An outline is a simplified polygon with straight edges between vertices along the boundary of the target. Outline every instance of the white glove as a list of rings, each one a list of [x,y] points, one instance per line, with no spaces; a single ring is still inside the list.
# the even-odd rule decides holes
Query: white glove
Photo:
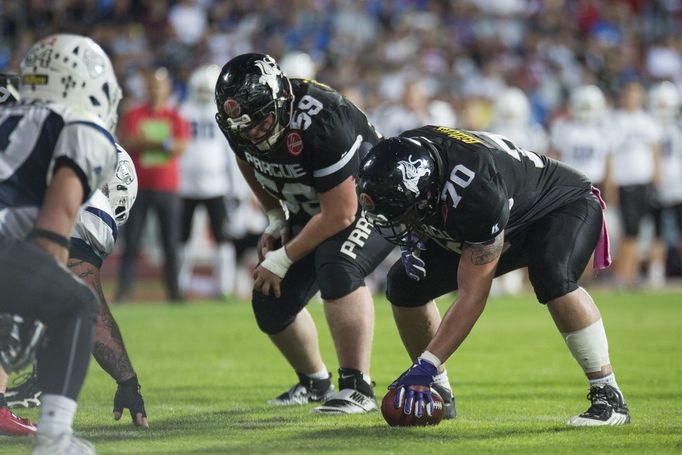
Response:
[[[281,238],[283,233],[286,232],[287,227],[286,216],[282,208],[275,208],[265,212],[268,219],[268,226],[265,228],[264,233],[276,239]]]
[[[285,247],[282,247],[276,250],[270,251],[265,255],[265,259],[261,262],[261,266],[279,277],[283,278],[293,262],[287,254]]]

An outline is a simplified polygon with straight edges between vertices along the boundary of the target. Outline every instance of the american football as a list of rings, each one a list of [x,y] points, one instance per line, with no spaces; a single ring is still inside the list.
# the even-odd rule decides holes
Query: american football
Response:
[[[402,408],[394,408],[394,400],[398,389],[390,389],[384,397],[382,401],[381,411],[386,422],[391,426],[422,426],[437,425],[442,421],[444,414],[444,405],[442,397],[433,389],[431,389],[434,404],[433,415],[429,416],[425,413],[420,417],[416,417],[413,404],[411,413],[407,415],[402,412]]]

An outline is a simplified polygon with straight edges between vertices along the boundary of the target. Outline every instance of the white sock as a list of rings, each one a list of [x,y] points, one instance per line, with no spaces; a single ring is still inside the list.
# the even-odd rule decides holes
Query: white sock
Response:
[[[235,287],[236,259],[236,254],[234,245],[230,242],[219,244],[215,260],[215,270],[216,280],[218,284],[218,289],[221,296],[228,296],[234,294]]]
[[[178,263],[181,265],[178,273],[178,284],[181,290],[185,292],[190,290],[193,272],[192,249],[192,245],[191,238],[185,245],[181,245],[178,251]]]
[[[438,374],[434,379],[434,383],[435,383],[450,390],[451,390],[451,387],[449,381],[447,370],[442,371],[444,372]]]
[[[51,437],[56,437],[64,433],[72,433],[72,424],[77,407],[77,403],[73,400],[65,396],[50,394],[41,396],[40,416],[37,428],[38,434],[42,434]]]
[[[309,378],[318,380],[327,379],[330,377],[329,372],[326,367],[327,366],[323,366],[323,367],[320,371],[310,374],[305,375],[309,377]]]

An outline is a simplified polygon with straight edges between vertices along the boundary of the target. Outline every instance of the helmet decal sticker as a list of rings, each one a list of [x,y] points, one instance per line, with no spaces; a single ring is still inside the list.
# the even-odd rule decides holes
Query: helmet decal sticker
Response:
[[[296,131],[292,131],[287,135],[286,140],[286,145],[288,151],[291,155],[296,156],[300,155],[303,150],[304,145],[300,134]]]
[[[375,207],[375,204],[372,198],[366,193],[361,193],[359,197],[359,201],[362,207],[366,210],[370,212],[374,211]]]
[[[224,109],[227,114],[229,118],[234,118],[240,115],[241,109],[239,103],[235,99],[229,98],[224,102]]]
[[[255,65],[261,70],[262,74],[259,79],[259,83],[263,83],[268,85],[272,91],[273,100],[277,98],[277,94],[279,87],[277,76],[281,76],[283,74],[272,57],[266,56],[264,59],[255,61]]]
[[[130,161],[120,161],[116,170],[116,177],[128,186],[135,178],[135,172]]]
[[[406,189],[416,194],[414,195],[419,197],[420,191],[418,187],[420,177],[431,175],[431,170],[427,168],[427,162],[425,158],[412,160],[412,155],[410,155],[407,161],[398,161],[398,168],[402,174],[403,179],[403,183]]]

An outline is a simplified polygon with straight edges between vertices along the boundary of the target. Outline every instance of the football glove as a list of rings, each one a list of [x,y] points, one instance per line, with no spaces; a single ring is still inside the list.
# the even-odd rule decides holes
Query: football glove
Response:
[[[435,376],[438,374],[437,367],[429,361],[420,357],[414,363],[411,367],[389,386],[389,389],[398,388],[393,405],[396,409],[403,408],[403,413],[407,415],[411,414],[414,405],[414,412],[417,417],[422,417],[424,410],[427,414],[432,417],[434,405],[431,390],[431,385],[434,381]]]
[[[136,418],[139,413],[146,420],[146,412],[143,398],[141,394],[141,387],[137,379],[137,375],[132,378],[125,381],[118,382],[118,387],[114,397],[113,410],[115,420],[120,420],[124,408],[129,409],[132,421],[137,426],[141,426]]]
[[[401,245],[401,261],[408,276],[415,281],[419,281],[426,277],[425,262],[418,256],[425,248],[425,244],[416,234],[410,233],[407,237],[407,245]]]

